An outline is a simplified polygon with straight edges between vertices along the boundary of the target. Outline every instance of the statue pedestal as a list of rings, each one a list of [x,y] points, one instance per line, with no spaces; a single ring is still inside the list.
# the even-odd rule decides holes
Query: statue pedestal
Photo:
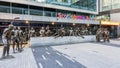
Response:
[[[71,44],[85,42],[92,42],[96,41],[96,39],[95,35],[90,35],[86,36],[83,36],[86,38],[82,39],[84,38],[78,36],[77,37],[73,36],[67,36],[55,38],[53,37],[32,37],[30,41],[30,43],[32,47],[37,46],[47,46],[58,45]]]

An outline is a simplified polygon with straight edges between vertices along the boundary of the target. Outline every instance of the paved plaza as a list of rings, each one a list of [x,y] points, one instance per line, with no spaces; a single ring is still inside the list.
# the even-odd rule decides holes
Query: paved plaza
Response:
[[[0,68],[120,68],[120,39],[116,39],[118,40],[113,40],[109,43],[103,43],[89,42],[76,44],[72,44],[52,46],[33,47],[32,48],[26,47],[25,47],[23,52],[19,53],[17,53],[13,54],[11,49],[10,54],[14,56],[15,58],[0,60]],[[0,49],[0,57],[2,53],[2,46]]]

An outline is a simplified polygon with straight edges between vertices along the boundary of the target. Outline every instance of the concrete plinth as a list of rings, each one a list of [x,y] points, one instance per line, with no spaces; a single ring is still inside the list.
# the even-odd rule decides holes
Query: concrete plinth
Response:
[[[31,46],[43,46],[47,45],[45,46],[56,45],[69,44],[77,43],[86,42],[90,42],[95,41],[95,36],[93,35],[89,35],[87,36],[83,36],[86,38],[83,39],[82,37],[68,36],[60,37],[56,38],[52,37],[31,37],[31,38],[30,42]]]

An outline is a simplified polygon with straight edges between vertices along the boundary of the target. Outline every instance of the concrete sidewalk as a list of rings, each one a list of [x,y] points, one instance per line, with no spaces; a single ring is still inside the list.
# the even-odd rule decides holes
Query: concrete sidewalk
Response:
[[[31,48],[25,48],[23,52],[19,53],[17,53],[13,54],[11,49],[10,54],[11,55],[15,57],[15,58],[8,59],[0,60],[0,68],[38,68],[36,63],[35,59],[31,50]],[[0,57],[2,55],[2,51],[0,48]]]
[[[86,67],[87,68],[120,68],[120,60],[119,62],[120,58],[120,47],[117,47],[115,46],[118,45],[120,46],[120,41],[112,41],[112,39],[110,43],[105,43],[108,44],[112,44],[112,46],[110,45],[105,45],[98,43],[88,43],[74,44],[70,45],[58,46],[53,46],[52,48],[59,52],[67,55],[68,57],[69,58],[74,60],[80,63]]]
[[[38,47],[30,48],[29,48],[27,44],[24,50],[24,51],[20,53],[13,54],[12,51],[13,50],[10,50],[10,54],[14,56],[15,58],[10,59],[0,60],[0,68],[120,68],[120,47],[117,47],[120,46],[120,41],[113,40],[112,39],[110,43],[101,44],[103,43],[89,42],[76,44],[72,44],[60,46]],[[2,47],[4,46],[1,46],[0,49],[0,57],[2,54]],[[113,45],[108,45],[111,44]],[[118,46],[116,46],[117,44]]]

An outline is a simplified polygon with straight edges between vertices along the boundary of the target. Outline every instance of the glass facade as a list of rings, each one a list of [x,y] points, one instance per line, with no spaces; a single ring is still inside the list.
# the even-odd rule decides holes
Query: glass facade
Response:
[[[82,20],[95,20],[95,15],[93,14],[83,13],[71,11],[56,9],[43,7],[28,5],[22,4],[12,3],[10,6],[10,3],[2,2],[0,2],[0,12],[5,13],[21,14],[25,15],[29,15],[42,16],[52,17],[63,18],[71,19],[75,19],[79,20],[77,19]]]
[[[75,8],[85,10],[93,11],[97,11],[97,0],[37,0],[35,1],[42,2],[52,4],[63,6],[70,7],[71,8]]]
[[[114,9],[116,9],[120,8],[120,0],[102,0],[102,11],[106,11]]]

